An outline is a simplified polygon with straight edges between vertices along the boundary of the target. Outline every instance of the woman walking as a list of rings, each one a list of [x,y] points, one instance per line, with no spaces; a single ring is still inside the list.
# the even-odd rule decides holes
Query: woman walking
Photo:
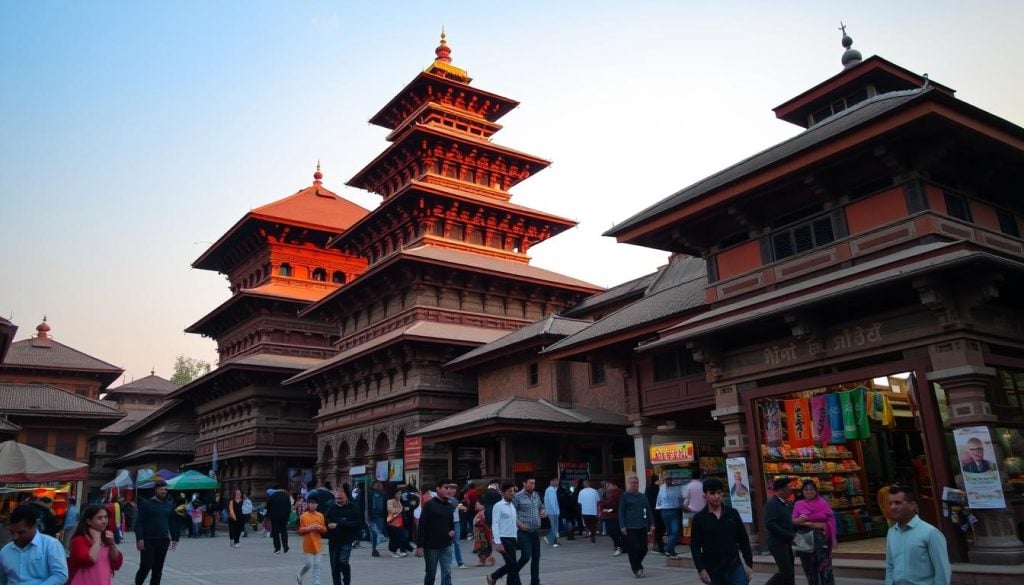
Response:
[[[793,526],[812,528],[814,533],[814,549],[812,554],[799,554],[809,585],[834,585],[835,581],[832,564],[832,554],[837,543],[836,521],[831,507],[818,493],[814,480],[804,480],[802,487],[802,499],[796,502],[793,509]]]
[[[68,559],[69,585],[111,585],[113,581],[113,573],[122,566],[123,556],[114,542],[114,533],[108,529],[109,514],[104,505],[89,505],[82,514],[70,543],[70,555]]]
[[[396,492],[395,496],[387,500],[386,505],[387,514],[386,519],[386,529],[388,537],[388,548],[392,557],[397,558],[408,556],[409,546],[409,537],[404,524],[403,507],[400,497],[400,492]]]
[[[228,504],[229,545],[235,548],[240,548],[239,540],[245,525],[247,519],[243,512],[243,505],[244,501],[240,490],[236,489],[232,498]]]
[[[493,535],[490,527],[486,521],[485,515],[484,504],[478,499],[475,505],[475,514],[473,522],[473,532],[474,546],[473,551],[478,557],[478,567],[495,564],[495,560],[492,552],[492,545]]]

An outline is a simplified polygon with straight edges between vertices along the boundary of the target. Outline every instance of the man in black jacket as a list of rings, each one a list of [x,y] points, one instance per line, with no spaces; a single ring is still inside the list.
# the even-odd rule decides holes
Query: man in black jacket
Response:
[[[438,482],[436,496],[432,497],[423,504],[416,539],[417,548],[415,553],[417,557],[423,557],[425,561],[424,585],[434,585],[438,565],[440,565],[442,576],[442,585],[449,585],[451,581],[451,569],[453,553],[452,545],[455,534],[454,518],[455,507],[447,500],[453,497],[458,487],[454,480],[445,479]]]
[[[159,585],[162,577],[162,570],[168,549],[175,550],[179,540],[181,524],[175,514],[173,501],[167,498],[168,490],[166,482],[157,480],[154,485],[155,495],[151,498],[139,501],[137,513],[133,530],[137,540],[137,548],[140,552],[140,565],[135,577],[135,585],[142,585],[148,575],[152,570],[151,585]]]
[[[357,507],[349,498],[347,492],[343,489],[339,489],[335,495],[335,500],[326,508],[325,515],[328,530],[327,535],[329,542],[329,556],[333,585],[351,585],[351,573],[350,558],[353,542],[358,538],[362,523],[360,518],[361,514]]]
[[[291,500],[286,490],[281,489],[277,484],[269,496],[266,505],[266,513],[271,523],[271,533],[275,554],[289,551],[287,531],[287,526],[291,513]]]
[[[765,521],[768,548],[780,570],[766,581],[766,585],[795,585],[795,574],[794,557],[792,546],[796,534],[792,521],[792,511],[787,500],[792,494],[789,477],[779,477],[774,480],[773,485],[776,494],[770,498],[765,507]]]
[[[492,513],[494,504],[500,502],[503,498],[502,493],[499,488],[500,484],[499,479],[492,479],[481,497],[481,501],[484,507],[485,519],[487,526],[491,526],[493,518]]]
[[[694,514],[691,526],[691,551],[694,565],[699,574],[701,582],[707,585],[746,585],[751,579],[753,562],[752,551],[746,529],[737,511],[723,504],[724,485],[719,478],[707,478],[702,485],[706,506]]]
[[[653,527],[653,509],[649,504],[647,496],[639,491],[639,479],[632,475],[627,481],[627,491],[622,495],[618,508],[620,530],[625,537],[623,541],[626,547],[631,568],[636,578],[644,577],[643,561],[648,551],[648,541],[647,537]]]

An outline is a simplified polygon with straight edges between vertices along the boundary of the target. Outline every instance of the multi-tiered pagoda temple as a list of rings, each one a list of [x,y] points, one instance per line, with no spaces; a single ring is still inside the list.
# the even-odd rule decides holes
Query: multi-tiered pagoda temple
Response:
[[[535,321],[600,290],[597,286],[529,265],[528,248],[576,225],[574,221],[511,203],[509,189],[550,164],[543,159],[496,144],[490,139],[501,127],[496,121],[518,105],[514,100],[473,87],[466,71],[453,64],[443,32],[434,61],[369,120],[389,130],[389,146],[347,183],[383,196],[381,205],[330,242],[331,248],[369,261],[362,275],[303,310],[300,316],[335,324],[340,337],[335,356],[291,378],[287,384],[302,383],[321,401],[316,423],[318,447],[317,471],[321,481],[344,482],[383,461],[402,461],[410,479],[429,480],[446,473],[472,477],[481,465],[479,450],[449,454],[444,448],[405,449],[405,434],[430,422],[477,405],[476,378],[442,371],[442,365],[463,353]]]

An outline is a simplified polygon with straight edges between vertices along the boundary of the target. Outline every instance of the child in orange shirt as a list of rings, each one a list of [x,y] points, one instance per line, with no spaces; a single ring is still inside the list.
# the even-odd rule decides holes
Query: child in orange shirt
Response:
[[[303,543],[303,551],[304,565],[299,571],[296,578],[297,585],[302,585],[304,575],[312,568],[312,585],[321,585],[321,568],[322,534],[327,532],[325,518],[317,509],[318,502],[314,492],[307,496],[307,510],[301,515],[297,532],[304,536]]]

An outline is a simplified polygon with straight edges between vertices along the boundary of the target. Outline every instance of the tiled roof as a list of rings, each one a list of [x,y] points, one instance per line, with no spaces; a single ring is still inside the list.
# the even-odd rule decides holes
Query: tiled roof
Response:
[[[249,212],[249,216],[270,219],[277,219],[318,226],[337,232],[344,230],[370,212],[358,205],[339,196],[321,185],[314,184],[290,196],[256,208]]]
[[[522,422],[545,423],[559,425],[605,425],[628,426],[629,422],[627,416],[599,408],[578,406],[574,407],[562,407],[542,399],[533,399],[513,397],[483,405],[435,421],[410,433],[410,435],[426,435],[450,430],[475,424],[501,422]]]
[[[0,413],[22,416],[47,416],[118,419],[126,415],[120,409],[103,401],[80,396],[53,386],[42,384],[8,383],[0,383]]]
[[[563,315],[570,317],[584,314],[601,306],[618,302],[633,297],[640,297],[660,272],[658,271],[618,285],[591,296],[564,311]]]
[[[445,364],[446,369],[481,360],[491,354],[500,354],[507,348],[528,342],[532,340],[536,343],[549,343],[554,340],[563,338],[585,329],[592,322],[551,315],[484,345],[476,348]]]
[[[154,374],[153,374],[120,386],[106,390],[105,392],[107,396],[116,395],[122,393],[144,394],[155,395],[165,395],[180,387],[170,381]]]
[[[841,134],[863,125],[927,94],[934,89],[918,88],[881,94],[858,104],[813,126],[801,133],[695,183],[679,191],[629,218],[603,234],[614,237],[650,220],[661,214],[739,179],[814,147]]]
[[[323,362],[323,359],[260,353],[246,355],[223,361],[214,369],[173,392],[171,396],[180,397],[190,392],[194,389],[222,376],[231,371],[244,370],[248,368],[271,369],[281,370],[282,374],[297,373],[312,367]]]
[[[517,277],[546,282],[555,285],[587,289],[597,292],[604,289],[599,286],[558,273],[536,267],[526,263],[507,260],[439,246],[429,245],[423,245],[404,250],[401,254],[411,257],[431,260],[460,266],[470,270],[491,271]]]
[[[97,434],[108,435],[119,435],[151,415],[160,408],[155,406],[150,408],[133,408],[124,410],[125,416],[100,430]]]
[[[182,435],[142,447],[120,456],[110,461],[110,463],[115,465],[127,462],[142,457],[163,454],[191,454],[195,452],[196,435],[192,434],[182,434]]]
[[[620,309],[597,321],[582,331],[555,343],[544,350],[545,353],[558,351],[630,330],[637,327],[658,322],[679,314],[701,307],[705,303],[706,273],[706,265],[702,259],[683,257],[674,261],[659,271],[658,277],[653,280],[643,298]]]
[[[147,424],[165,414],[183,402],[179,399],[167,399],[155,408],[143,411],[143,416],[128,423],[118,430],[110,431],[110,426],[100,431],[107,434],[113,433],[116,434],[130,434],[142,428]]]
[[[285,385],[295,383],[331,369],[347,361],[394,342],[405,340],[417,340],[469,345],[488,343],[505,334],[504,330],[434,322],[420,321],[389,332],[372,339],[365,343],[348,349],[328,359],[321,361],[314,366],[284,381]]]
[[[188,333],[201,333],[207,325],[215,322],[216,318],[230,310],[247,299],[260,298],[272,298],[277,300],[292,301],[297,305],[296,311],[311,302],[317,301],[334,291],[338,287],[311,287],[289,286],[283,283],[271,282],[251,289],[243,289],[236,293],[184,330]],[[246,311],[245,305],[240,305],[242,311]]]
[[[21,428],[20,426],[13,423],[9,421],[4,417],[0,417],[0,433],[17,433]]]
[[[37,367],[78,371],[99,371],[120,374],[122,369],[51,339],[47,340],[47,346],[35,346],[36,339],[32,338],[13,343],[0,367],[7,366],[16,366]]]

